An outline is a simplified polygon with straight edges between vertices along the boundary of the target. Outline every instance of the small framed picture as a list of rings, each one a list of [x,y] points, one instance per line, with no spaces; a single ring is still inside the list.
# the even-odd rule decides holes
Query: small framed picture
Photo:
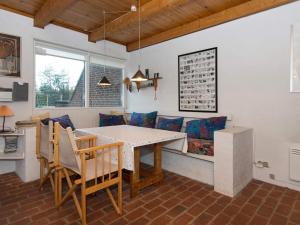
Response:
[[[0,75],[2,76],[15,77],[19,77],[21,76],[20,71],[20,37],[4,34],[0,33]]]

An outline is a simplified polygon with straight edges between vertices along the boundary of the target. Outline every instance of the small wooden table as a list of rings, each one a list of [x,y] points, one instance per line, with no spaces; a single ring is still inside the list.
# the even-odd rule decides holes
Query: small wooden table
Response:
[[[140,190],[153,184],[161,182],[163,178],[163,174],[161,165],[162,163],[162,155],[161,151],[164,144],[175,144],[186,153],[187,147],[187,138],[186,133],[168,131],[157,129],[146,128],[126,125],[102,127],[80,129],[75,131],[80,135],[91,134],[97,136],[97,145],[113,143],[119,141],[124,142],[123,151],[123,168],[131,172],[130,173],[131,197],[136,196]],[[153,145],[154,157],[154,167],[151,172],[147,172],[147,176],[141,179],[140,160],[141,147]]]

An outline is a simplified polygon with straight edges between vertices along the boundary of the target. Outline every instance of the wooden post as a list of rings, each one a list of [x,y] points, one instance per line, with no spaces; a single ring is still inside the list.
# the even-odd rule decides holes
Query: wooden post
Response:
[[[86,225],[86,172],[85,157],[85,153],[81,153],[80,155],[81,161],[81,194],[81,201],[82,219],[82,225]]]
[[[162,162],[161,151],[161,145],[162,144],[158,143],[156,145],[155,143],[154,150],[154,168],[155,174],[159,174],[162,173],[162,169],[161,166]]]
[[[140,172],[140,148],[135,148],[134,151],[134,170],[131,175],[131,197],[135,197],[138,193],[139,186]]]

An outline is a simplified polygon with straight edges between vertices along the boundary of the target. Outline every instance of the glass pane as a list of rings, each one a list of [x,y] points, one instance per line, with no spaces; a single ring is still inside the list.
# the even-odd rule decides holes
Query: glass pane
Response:
[[[36,62],[36,88],[36,108],[49,107],[83,107],[85,104],[85,62],[83,61],[58,57],[54,56],[36,54],[35,58]]]
[[[90,107],[117,107],[122,106],[122,85],[123,69],[121,68],[106,66],[104,75],[104,66],[99,64],[90,63],[89,69],[90,73],[89,84],[89,103]],[[98,86],[97,84],[104,76],[107,78],[111,84],[111,86]]]

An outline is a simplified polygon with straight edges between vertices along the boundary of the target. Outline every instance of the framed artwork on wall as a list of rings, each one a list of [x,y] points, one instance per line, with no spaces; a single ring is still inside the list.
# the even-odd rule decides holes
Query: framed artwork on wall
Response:
[[[190,53],[184,54],[178,56],[178,85],[179,111],[202,112],[218,112],[217,95],[217,47]]]
[[[16,77],[20,77],[20,37],[4,34],[0,33],[0,76]]]

